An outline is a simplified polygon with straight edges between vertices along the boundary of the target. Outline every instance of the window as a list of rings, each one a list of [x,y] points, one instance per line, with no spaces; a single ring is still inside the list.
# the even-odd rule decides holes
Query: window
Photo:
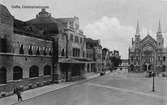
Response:
[[[19,51],[19,54],[24,54],[24,49],[22,44]]]
[[[43,53],[43,55],[47,55],[46,50],[46,48],[44,48]]]
[[[78,36],[75,36],[75,42],[78,43],[79,41]]]
[[[160,56],[158,56],[158,61],[160,61]]]
[[[1,46],[1,52],[2,52],[6,53],[7,51],[7,39],[5,38],[1,38],[1,44],[0,42]]]
[[[65,56],[64,48],[63,50],[62,48],[61,55],[61,56]]]
[[[49,55],[52,56],[52,50],[50,48]]]
[[[0,84],[2,84],[6,83],[6,77],[7,73],[6,68],[2,67],[1,69],[0,67]]]
[[[70,40],[73,41],[73,36],[74,35],[70,34]]]
[[[166,59],[165,55],[164,57],[163,55],[163,61],[167,60]]]
[[[82,38],[80,38],[80,43],[82,43]]]
[[[51,75],[51,66],[47,65],[44,67],[44,75]]]
[[[81,56],[80,55],[80,49],[77,49],[77,57]]]
[[[80,55],[80,49],[76,48],[73,48],[73,56],[75,57],[79,57]]]
[[[38,67],[34,65],[35,66],[31,66],[29,72],[29,76],[30,78],[34,77],[38,77],[39,75],[39,71]]]
[[[28,52],[29,56],[30,55],[34,54],[32,52],[32,46],[30,46]]]
[[[85,52],[83,50],[83,57],[85,57]]]
[[[131,57],[131,61],[133,62],[133,57]]]
[[[73,48],[73,56],[75,56],[75,48]]]
[[[15,66],[13,69],[13,80],[18,80],[23,78],[22,75],[23,77],[22,68],[21,67]]]
[[[40,48],[38,46],[36,53],[36,55],[40,55]]]

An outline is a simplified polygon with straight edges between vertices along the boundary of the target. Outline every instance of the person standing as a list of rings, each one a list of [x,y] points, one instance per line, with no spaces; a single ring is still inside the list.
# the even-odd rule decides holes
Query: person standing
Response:
[[[15,88],[14,89],[14,93],[16,94],[18,98],[18,102],[22,101],[21,90],[22,89],[17,87]]]

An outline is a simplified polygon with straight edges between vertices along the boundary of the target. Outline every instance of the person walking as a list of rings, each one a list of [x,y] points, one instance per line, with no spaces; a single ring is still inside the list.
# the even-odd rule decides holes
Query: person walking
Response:
[[[21,90],[22,89],[17,87],[15,88],[14,89],[14,93],[16,94],[18,98],[18,102],[22,101]]]

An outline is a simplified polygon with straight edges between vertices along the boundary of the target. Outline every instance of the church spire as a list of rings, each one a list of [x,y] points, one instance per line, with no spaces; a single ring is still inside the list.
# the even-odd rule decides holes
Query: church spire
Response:
[[[158,32],[159,33],[161,33],[161,23],[159,19],[159,21]]]
[[[139,22],[137,21],[136,34],[136,35],[140,35],[140,33]]]

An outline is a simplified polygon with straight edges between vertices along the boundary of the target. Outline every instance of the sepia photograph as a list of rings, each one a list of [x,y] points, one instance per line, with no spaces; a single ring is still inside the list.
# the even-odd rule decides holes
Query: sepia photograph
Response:
[[[167,0],[0,0],[0,105],[167,105],[167,12]]]

